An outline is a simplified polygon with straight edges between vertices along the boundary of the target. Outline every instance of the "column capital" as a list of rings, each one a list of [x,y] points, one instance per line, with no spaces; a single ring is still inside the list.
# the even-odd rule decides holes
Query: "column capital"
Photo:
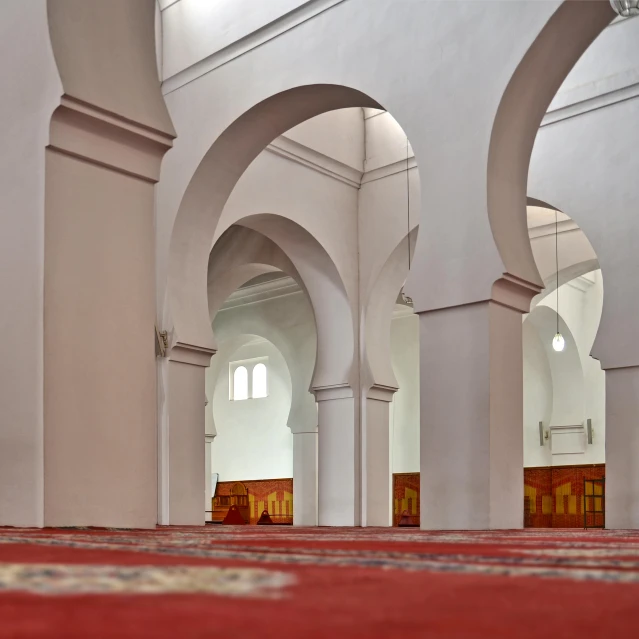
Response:
[[[414,313],[421,314],[440,311],[458,307],[491,302],[522,313],[529,313],[532,299],[542,291],[543,287],[504,272],[501,277],[494,282],[489,293],[480,291],[475,296],[471,294],[455,303],[422,308],[414,307]]]
[[[492,288],[491,301],[520,312],[523,313],[529,313],[531,300],[542,291],[543,287],[504,272],[503,276],[494,283]]]
[[[343,383],[341,384],[322,386],[317,386],[312,388],[311,391],[315,396],[317,402],[334,400],[339,399],[354,398],[353,388],[347,383]]]
[[[168,359],[171,361],[179,362],[202,367],[209,367],[211,358],[216,352],[216,350],[208,348],[177,342],[171,348],[168,354]]]
[[[391,386],[380,384],[374,384],[366,391],[366,398],[369,399],[386,402],[390,403],[393,399],[394,394],[398,391],[398,387]]]
[[[174,135],[127,119],[119,115],[75,98],[65,94],[51,119],[49,149],[150,182],[155,184],[159,179],[160,167],[163,156],[172,146]]]

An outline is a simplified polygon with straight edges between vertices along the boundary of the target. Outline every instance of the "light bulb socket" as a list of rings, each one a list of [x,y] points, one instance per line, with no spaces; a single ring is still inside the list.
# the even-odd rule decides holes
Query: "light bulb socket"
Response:
[[[610,4],[617,14],[623,17],[631,17],[639,15],[639,0],[610,0]]]

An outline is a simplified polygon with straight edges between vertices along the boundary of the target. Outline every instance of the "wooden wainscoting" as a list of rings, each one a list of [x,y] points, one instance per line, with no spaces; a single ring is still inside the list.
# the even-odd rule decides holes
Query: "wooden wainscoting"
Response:
[[[293,524],[293,478],[284,478],[282,479],[254,480],[224,481],[218,482],[215,497],[230,495],[233,487],[236,483],[242,483],[246,488],[248,493],[249,511],[249,524],[256,525],[263,511],[267,510],[275,524]]]
[[[583,465],[523,468],[524,492],[524,526],[536,528],[584,528],[584,480],[593,479],[603,479],[605,475],[605,463]],[[393,525],[397,526],[402,514],[406,510],[419,521],[420,513],[419,497],[420,491],[419,473],[393,474]],[[603,515],[600,521],[589,522],[589,525],[597,525],[603,522]],[[594,495],[591,501],[595,502],[598,497]]]

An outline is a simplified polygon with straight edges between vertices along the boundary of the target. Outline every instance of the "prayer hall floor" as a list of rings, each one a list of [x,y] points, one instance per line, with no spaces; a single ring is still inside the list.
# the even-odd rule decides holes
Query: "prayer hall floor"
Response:
[[[416,529],[211,526],[203,527],[162,527],[152,531],[96,529],[30,529],[0,528],[0,639],[118,637],[189,638],[393,638],[518,639],[627,638],[639,636],[639,531],[536,530],[476,532],[427,532]]]

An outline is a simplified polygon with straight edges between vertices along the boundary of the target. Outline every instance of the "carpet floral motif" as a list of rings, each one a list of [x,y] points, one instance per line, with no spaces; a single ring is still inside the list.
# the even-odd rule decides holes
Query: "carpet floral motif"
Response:
[[[294,582],[293,576],[283,572],[244,568],[224,568],[203,566],[120,566],[0,563],[0,591],[16,590],[48,595],[122,593],[153,594],[212,594],[236,597],[249,596],[272,597]]]
[[[319,566],[486,575],[626,583],[639,583],[639,536],[631,531],[553,531],[551,535],[537,531],[430,532],[395,529],[271,529],[267,531],[218,526],[211,529],[160,528],[154,531],[99,530],[51,531],[24,531],[16,537],[8,530],[0,532],[0,544],[25,544],[108,551],[132,551],[136,553],[260,564],[283,570],[288,566]],[[270,577],[247,569],[242,578],[224,573],[216,574],[210,587],[229,594],[244,588],[264,591],[268,579],[284,579],[269,572]],[[173,582],[178,589],[189,581],[177,572]],[[204,586],[196,580],[191,587],[196,589]],[[393,548],[396,543],[410,546]]]

